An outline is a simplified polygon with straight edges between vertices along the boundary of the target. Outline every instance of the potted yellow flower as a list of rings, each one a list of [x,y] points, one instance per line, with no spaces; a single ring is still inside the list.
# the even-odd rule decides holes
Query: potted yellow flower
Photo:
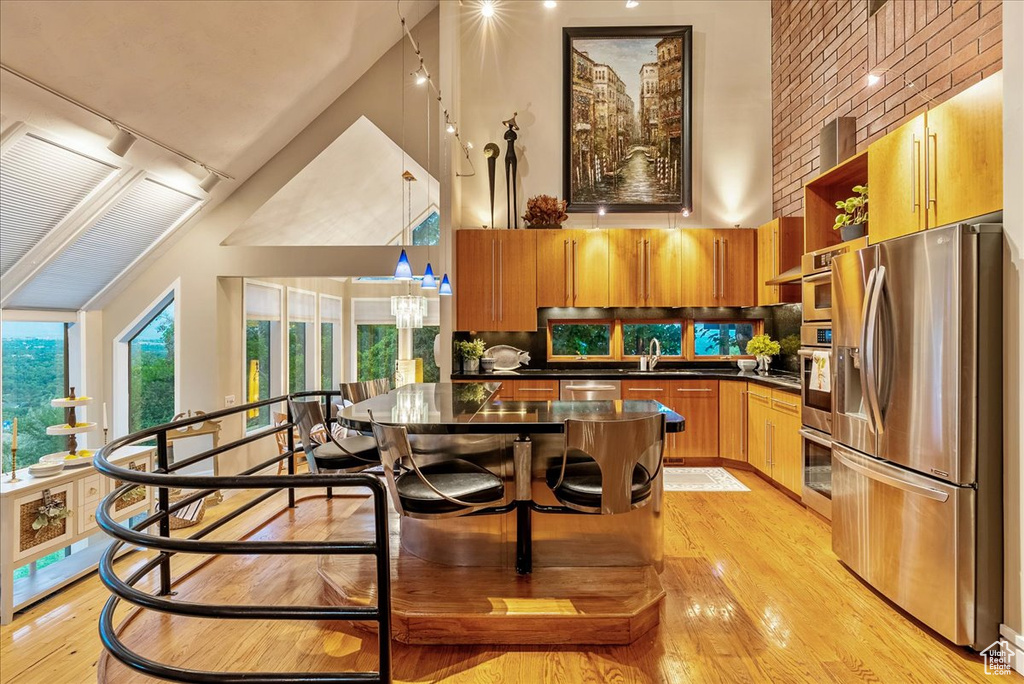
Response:
[[[779,342],[772,340],[768,334],[761,334],[753,337],[746,345],[746,353],[755,356],[758,362],[757,371],[763,374],[767,373],[772,356],[779,355],[781,348]]]

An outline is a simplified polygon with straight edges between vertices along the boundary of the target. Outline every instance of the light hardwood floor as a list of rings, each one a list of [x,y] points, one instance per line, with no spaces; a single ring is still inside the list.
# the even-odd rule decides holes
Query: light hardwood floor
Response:
[[[831,552],[828,526],[751,473],[733,471],[751,492],[670,492],[666,494],[665,567],[661,579],[667,593],[660,627],[626,647],[423,647],[394,644],[394,670],[396,682],[576,683],[795,682],[987,682],[979,658],[945,643],[890,606],[842,567]],[[159,640],[161,653],[145,653],[193,668],[296,669],[373,669],[376,655],[374,639],[344,624],[217,622],[144,614],[128,626],[124,640],[142,650]],[[94,682],[100,650],[95,621],[107,593],[94,576],[22,614],[0,632],[0,680],[13,684]],[[310,602],[324,600],[312,558],[298,557],[288,562],[273,558],[235,557],[214,560],[178,585],[179,596],[192,600]],[[326,519],[340,520],[356,507],[358,499],[306,500],[296,510],[283,513],[256,532],[262,537],[316,538],[330,532]],[[273,504],[269,503],[220,530],[222,538],[250,529]],[[109,682],[144,682],[115,663],[109,669]],[[121,573],[140,561],[135,557],[121,562]],[[1022,681],[1016,674],[1001,681]]]

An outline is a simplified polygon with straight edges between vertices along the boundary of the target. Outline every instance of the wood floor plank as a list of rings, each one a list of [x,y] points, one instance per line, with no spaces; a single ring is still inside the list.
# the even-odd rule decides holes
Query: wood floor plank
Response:
[[[394,646],[395,682],[468,684],[518,684],[523,682],[656,684],[798,682],[881,682],[886,683],[987,682],[979,657],[951,646],[887,603],[839,563],[832,552],[828,525],[749,472],[731,471],[751,492],[667,492],[665,499],[665,566],[660,578],[666,593],[659,626],[629,646],[583,647]],[[159,639],[160,659],[196,667],[289,669],[374,668],[376,639],[348,624],[219,622],[144,614],[127,630],[126,641],[151,647]],[[100,648],[95,623],[107,591],[91,576],[54,598],[27,610],[0,631],[0,679],[6,684],[55,684],[94,681]],[[271,559],[244,556],[213,561],[181,584],[182,598],[230,600],[318,603],[324,599],[311,558]],[[259,538],[323,538],[333,527],[324,521],[341,519],[355,507],[351,499],[309,500],[259,529]],[[108,670],[110,682],[144,682],[115,662]],[[244,516],[221,530],[228,536],[255,524]],[[231,578],[230,582],[211,582],[211,572]],[[123,573],[140,559],[122,561]],[[1015,674],[1000,681],[1024,681]]]

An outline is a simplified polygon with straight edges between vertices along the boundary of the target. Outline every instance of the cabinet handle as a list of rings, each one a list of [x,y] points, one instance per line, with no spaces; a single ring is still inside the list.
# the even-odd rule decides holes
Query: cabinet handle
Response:
[[[911,194],[911,212],[916,213],[917,209],[920,205],[916,192],[918,178],[917,161],[920,155],[920,141],[916,138],[916,134],[912,134],[911,159],[911,170],[910,174]]]
[[[567,306],[570,296],[570,272],[571,264],[570,259],[569,240],[565,239],[563,247],[564,263],[565,268],[564,281],[565,286],[564,291],[564,302]]]
[[[937,165],[937,159],[930,159],[928,139],[932,141],[935,157],[937,157],[937,134],[930,133],[930,128],[926,127],[925,154],[925,179],[926,201],[926,211],[928,205],[937,204],[937,174],[934,167]],[[934,192],[931,192],[931,184],[929,180],[930,175],[935,183]]]
[[[798,404],[782,401],[773,398],[772,400],[773,404],[780,404],[789,407],[793,408],[797,408]]]
[[[712,392],[711,388],[677,388],[677,392]]]
[[[550,392],[555,391],[551,388],[518,388],[517,392],[518,391],[523,392]]]
[[[747,404],[746,400],[741,399],[741,454],[745,456],[747,455],[747,449],[746,445],[747,437]],[[740,392],[741,397],[749,394],[745,391]]]
[[[766,466],[770,467],[771,463],[770,458],[770,444],[768,432],[769,430],[767,418],[764,423],[764,434],[765,450]]]
[[[492,239],[492,272],[491,274],[492,278],[491,283],[492,305],[492,323],[495,319],[495,314],[496,310],[495,301],[495,283],[497,272],[496,274],[495,257],[495,250],[496,240]]]
[[[637,257],[637,296],[638,300],[643,299],[643,258],[642,241],[638,240],[636,241]]]
[[[771,274],[774,279],[778,274],[777,258],[776,237],[776,232],[773,228],[770,232],[770,248],[772,261]]]
[[[722,238],[721,261],[720,273],[721,281],[720,294],[724,299],[725,291],[725,271],[727,267],[727,256],[728,238]]]
[[[578,295],[578,261],[577,240],[573,239],[572,242],[572,263],[573,267],[572,272],[572,280],[573,302],[574,306]]]
[[[499,305],[499,321],[503,321],[503,242],[499,241],[498,246],[499,253],[498,257],[499,279],[498,301]]]
[[[645,299],[649,299],[651,291],[651,250],[650,241],[645,239],[646,252],[645,261],[647,276],[647,281]]]
[[[664,392],[663,388],[629,388],[625,391],[630,392]]]
[[[716,237],[713,244],[713,267],[712,271],[713,279],[713,298],[718,298],[717,285],[717,277],[718,257],[719,241]]]
[[[775,427],[774,423],[769,422],[770,430],[770,443],[771,447],[770,454],[770,464],[774,471],[774,433]]]

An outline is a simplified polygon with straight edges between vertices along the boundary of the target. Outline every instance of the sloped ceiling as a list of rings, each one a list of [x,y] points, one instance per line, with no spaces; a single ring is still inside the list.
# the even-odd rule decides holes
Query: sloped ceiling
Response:
[[[40,2],[36,0],[4,0],[0,25],[0,58],[1,62],[242,180],[258,169],[354,82],[402,36],[394,1],[296,2],[155,0],[144,2],[96,0],[88,2]],[[413,27],[438,4],[436,0],[402,0],[402,10]]]
[[[226,239],[225,245],[381,245],[390,243],[406,224],[416,225],[430,206],[437,203],[438,191],[437,180],[429,179],[431,191],[428,198],[426,170],[402,152],[402,148],[363,115]],[[406,186],[401,177],[403,170],[409,170],[417,180]]]

